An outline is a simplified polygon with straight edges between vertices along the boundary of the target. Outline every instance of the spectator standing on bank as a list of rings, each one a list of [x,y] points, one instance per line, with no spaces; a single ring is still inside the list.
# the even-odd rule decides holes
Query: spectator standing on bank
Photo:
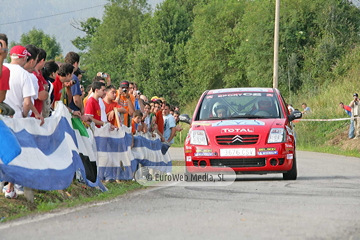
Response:
[[[43,111],[42,113],[43,117],[49,117],[51,114],[52,109],[51,108],[52,103],[53,105],[54,97],[54,88],[52,84],[55,80],[57,71],[59,70],[59,67],[54,60],[50,60],[50,61],[45,62],[44,67],[41,69],[43,77],[44,77],[48,84],[48,99],[44,101],[43,107]]]
[[[120,84],[120,86],[117,95],[116,101],[127,110],[127,113],[123,114],[123,124],[128,127],[132,126],[131,125],[131,117],[135,111],[133,102],[134,103],[133,99],[135,99],[133,95],[129,93],[129,82],[127,81],[122,81]]]
[[[350,103],[349,106],[350,106],[352,110],[351,113],[352,113],[352,117],[354,120],[354,127],[355,135],[354,139],[356,139],[360,138],[360,119],[357,117],[359,117],[360,109],[360,102],[358,98],[358,94],[356,93],[353,94],[353,99]]]
[[[135,135],[136,133],[137,132],[141,132],[139,131],[146,133],[147,131],[147,127],[143,120],[142,122],[143,114],[141,111],[142,110],[135,110],[135,111],[133,115],[131,127],[132,134]]]
[[[89,116],[94,123],[98,127],[105,126],[106,122],[101,121],[101,111],[99,103],[99,99],[102,98],[105,94],[105,83],[98,81],[94,82],[93,81],[92,87],[93,91],[93,95],[88,98],[85,109],[85,115]]]
[[[3,61],[6,59],[8,51],[8,39],[6,35],[4,34],[0,34],[0,114],[5,115],[13,115],[15,112],[9,105],[4,102],[6,95],[7,91],[10,90],[9,80],[10,78],[10,72],[9,68],[4,65],[3,66]]]
[[[176,124],[175,119],[171,113],[170,115],[170,104],[166,103],[165,104],[164,108],[162,112],[163,113],[164,127],[164,131],[163,135],[164,141],[165,141],[170,144],[170,145],[174,143],[174,138],[176,134]]]
[[[72,80],[74,80],[74,84],[71,87],[72,99],[69,103],[70,110],[71,109],[75,111],[79,111],[82,115],[84,113],[83,102],[81,96],[82,94],[80,86],[80,82],[78,78],[75,74],[72,74]],[[79,66],[80,60],[80,55],[74,52],[70,52],[66,54],[65,59],[65,63],[68,63],[74,66],[74,72],[76,72]]]
[[[37,63],[35,66],[33,73],[36,77],[38,81],[39,90],[38,91],[38,98],[34,100],[34,105],[37,110],[40,114],[42,114],[44,102],[48,99],[49,94],[48,92],[48,88],[49,86],[47,82],[44,78],[41,71],[44,67],[46,58],[46,51],[42,49],[38,48],[38,54]]]
[[[161,108],[162,104],[161,100],[157,99],[159,100],[155,101],[154,107],[155,119],[156,119],[155,121],[157,129],[160,135],[163,136],[164,132],[164,121],[162,112]]]
[[[31,55],[26,48],[20,45],[15,45],[10,51],[10,56],[11,60],[10,64],[4,64],[10,71],[10,90],[6,94],[5,102],[12,108],[13,108],[15,112],[13,116],[15,118],[19,118],[28,117],[30,110],[33,106],[31,99],[32,97],[36,96],[37,92],[34,85],[29,72],[22,67],[27,63],[27,58],[31,56]],[[14,183],[9,182],[6,189],[5,193],[5,197],[11,199],[16,198],[17,194],[14,188]]]
[[[302,103],[302,107],[304,110],[303,109],[302,114],[307,114],[311,113],[311,111],[310,107],[308,107],[306,103]]]
[[[106,108],[103,99],[105,97],[106,93],[104,90],[104,95],[99,98],[98,97],[99,106],[100,104],[101,114],[101,120],[102,122],[106,122],[108,121],[107,119]],[[96,76],[91,80],[94,82],[101,82],[105,84],[105,86],[107,86],[104,78],[100,76]],[[91,98],[94,93],[94,91],[92,91],[89,96]]]
[[[355,134],[354,133],[354,121],[352,117],[350,120],[350,126],[348,135],[349,139],[354,138]],[[345,113],[349,115],[351,118],[352,116],[351,110],[352,110],[350,106],[346,105],[345,106],[343,102],[340,102],[339,105],[343,110],[344,108]]]
[[[175,110],[173,115],[175,120],[176,126],[176,131],[180,132],[181,131],[184,129],[179,125],[180,119],[179,120],[180,112]]]
[[[105,106],[105,110],[107,117],[108,122],[109,122],[116,127],[122,127],[120,126],[119,126],[116,120],[116,114],[114,109],[116,108],[119,114],[122,114],[127,113],[126,109],[124,108],[115,101],[116,97],[116,90],[115,86],[111,85],[110,85],[105,88],[106,94],[104,98],[103,97],[103,102]],[[120,125],[121,123],[120,117],[119,115]]]

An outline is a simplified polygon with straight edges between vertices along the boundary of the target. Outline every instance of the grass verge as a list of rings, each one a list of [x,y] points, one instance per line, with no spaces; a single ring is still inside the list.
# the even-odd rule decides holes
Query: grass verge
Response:
[[[4,222],[30,215],[48,212],[57,209],[73,207],[86,204],[86,203],[95,202],[113,199],[127,192],[146,187],[139,184],[135,181],[125,181],[118,183],[107,183],[108,192],[102,192],[98,189],[89,187],[74,180],[73,183],[67,188],[63,190],[46,191],[34,190],[34,203],[28,202],[22,194],[16,199],[6,199],[3,193],[0,197],[0,222]]]

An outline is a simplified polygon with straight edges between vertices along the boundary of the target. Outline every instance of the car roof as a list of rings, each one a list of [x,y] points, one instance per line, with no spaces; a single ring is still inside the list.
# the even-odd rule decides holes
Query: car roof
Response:
[[[210,90],[206,93],[209,94],[214,94],[225,93],[242,92],[258,92],[271,93],[275,93],[275,89],[273,88],[263,88],[253,87],[250,87],[246,88],[230,88],[216,89]]]

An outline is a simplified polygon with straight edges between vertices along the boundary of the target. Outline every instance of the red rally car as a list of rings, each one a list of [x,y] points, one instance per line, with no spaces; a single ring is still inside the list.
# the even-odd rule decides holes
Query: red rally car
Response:
[[[207,90],[203,93],[196,107],[192,120],[187,119],[191,126],[184,145],[186,167],[187,173],[198,172],[204,172],[221,171],[226,168],[232,168],[236,174],[254,174],[283,173],[283,180],[295,180],[297,177],[295,135],[291,121],[302,117],[301,112],[295,111],[290,115],[285,102],[278,89],[271,88],[230,88],[226,89]]]

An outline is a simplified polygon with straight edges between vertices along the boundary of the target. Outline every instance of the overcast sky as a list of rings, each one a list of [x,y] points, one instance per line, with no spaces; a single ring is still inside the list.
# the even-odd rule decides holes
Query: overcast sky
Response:
[[[104,11],[103,5],[107,4],[108,0],[64,0],[60,1],[56,0],[18,0],[14,1],[6,0],[1,0],[0,29],[0,33],[6,33],[10,41],[19,41],[21,35],[29,31],[34,28],[43,30],[46,35],[55,36],[56,40],[61,44],[64,56],[68,51],[80,51],[72,45],[71,41],[78,36],[84,36],[84,33],[72,27],[70,24],[76,21],[84,21],[90,17],[95,17],[101,19]],[[147,0],[153,9],[159,3],[164,0]]]

